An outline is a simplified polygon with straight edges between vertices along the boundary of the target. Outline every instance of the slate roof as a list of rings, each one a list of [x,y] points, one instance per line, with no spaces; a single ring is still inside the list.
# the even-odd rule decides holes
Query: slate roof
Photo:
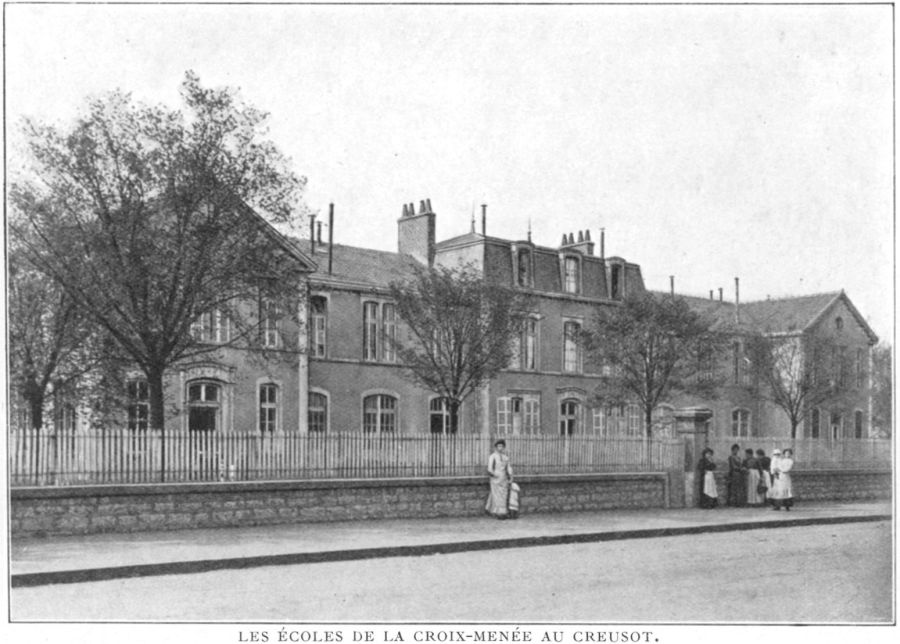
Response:
[[[423,266],[410,255],[337,244],[333,244],[332,273],[328,274],[328,244],[316,245],[315,254],[310,254],[310,241],[303,239],[292,239],[293,243],[300,251],[313,258],[318,266],[317,270],[309,276],[313,282],[326,282],[338,284],[386,288],[391,282],[409,279],[414,275],[415,268]]]

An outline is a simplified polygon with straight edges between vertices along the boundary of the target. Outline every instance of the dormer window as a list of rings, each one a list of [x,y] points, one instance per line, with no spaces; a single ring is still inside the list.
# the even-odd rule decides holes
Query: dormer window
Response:
[[[527,287],[532,285],[531,251],[526,248],[522,248],[517,251],[516,258],[516,282],[518,286]]]
[[[564,291],[568,293],[580,293],[580,263],[579,258],[572,256],[566,256],[563,263],[564,269]]]

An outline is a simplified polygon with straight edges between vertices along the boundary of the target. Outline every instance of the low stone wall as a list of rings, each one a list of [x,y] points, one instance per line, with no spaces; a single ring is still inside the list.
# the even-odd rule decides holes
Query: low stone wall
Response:
[[[791,473],[795,503],[822,501],[854,501],[891,499],[893,475],[890,470],[835,470],[796,470]],[[716,471],[716,478],[720,505],[726,502],[726,473]]]
[[[11,490],[11,534],[17,537],[263,525],[288,523],[387,518],[417,518],[478,515],[483,512],[489,486],[485,477],[452,478],[178,484],[103,486],[81,486],[50,488],[15,488]],[[668,507],[671,501],[669,475],[665,473],[525,476],[516,478],[522,487],[522,513]]]

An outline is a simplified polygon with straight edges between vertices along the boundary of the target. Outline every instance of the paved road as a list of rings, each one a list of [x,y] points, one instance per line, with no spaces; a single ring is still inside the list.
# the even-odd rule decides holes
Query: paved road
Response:
[[[431,556],[289,566],[14,589],[10,592],[12,620],[247,621],[537,621],[646,622],[650,621],[799,622],[890,622],[893,560],[889,521],[875,523],[800,527],[587,544],[537,547]]]

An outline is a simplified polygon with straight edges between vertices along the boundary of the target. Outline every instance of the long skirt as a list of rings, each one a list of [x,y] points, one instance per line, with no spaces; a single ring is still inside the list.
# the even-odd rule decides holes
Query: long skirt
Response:
[[[490,480],[490,491],[485,508],[487,512],[495,516],[505,516],[508,511],[509,479],[505,477],[492,477]]]
[[[793,503],[793,494],[791,476],[789,473],[781,473],[774,478],[769,497],[772,499],[776,507],[782,506],[790,507]]]
[[[706,509],[716,508],[718,501],[718,492],[713,471],[707,471],[704,475],[701,484],[700,503],[700,507]]]
[[[762,476],[761,480],[765,483],[766,488],[766,492],[762,495],[763,503],[765,503],[769,501],[771,497],[772,485],[772,478],[770,472],[767,470],[762,470]]]
[[[747,474],[747,503],[750,505],[763,505],[765,498],[764,494],[760,494],[758,491],[758,486],[760,482],[760,471],[754,468],[749,470]]]
[[[737,470],[729,473],[727,480],[727,492],[726,501],[729,506],[743,506],[746,502],[746,497],[747,493],[745,489],[745,478],[741,472]]]

